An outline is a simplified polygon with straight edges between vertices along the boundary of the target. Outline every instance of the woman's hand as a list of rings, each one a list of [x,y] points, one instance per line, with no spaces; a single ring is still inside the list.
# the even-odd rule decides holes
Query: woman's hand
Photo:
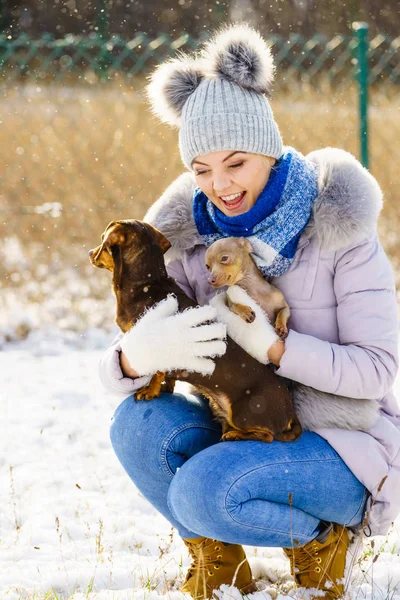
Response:
[[[212,306],[216,308],[219,321],[226,324],[228,335],[249,354],[265,365],[270,362],[278,366],[286,345],[280,342],[280,338],[276,333],[267,316],[260,307],[243,289],[236,285],[227,288],[227,293],[217,294],[211,301]],[[239,316],[231,311],[226,304],[226,294],[227,294],[232,302],[249,306],[255,312],[256,316],[255,320],[251,323],[246,322]]]
[[[139,375],[131,366],[124,352],[122,351],[121,350],[119,360],[120,358],[120,364],[122,372],[125,377],[128,377],[134,379],[140,376]]]
[[[268,358],[271,363],[278,367],[280,366],[280,361],[285,351],[285,342],[281,340],[279,340],[271,346],[267,353]]]
[[[128,373],[135,373],[135,376],[151,375],[159,371],[166,372],[176,370],[194,371],[207,375],[211,375],[216,367],[212,357],[222,356],[226,350],[226,326],[222,323],[212,322],[216,317],[216,310],[210,306],[190,308],[180,313],[178,311],[178,303],[175,296],[169,295],[167,299],[159,303],[146,312],[143,316],[121,340],[121,367]]]

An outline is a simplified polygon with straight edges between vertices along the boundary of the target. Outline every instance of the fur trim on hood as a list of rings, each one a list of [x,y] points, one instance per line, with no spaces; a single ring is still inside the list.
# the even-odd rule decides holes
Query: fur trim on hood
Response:
[[[378,217],[383,205],[382,193],[376,180],[357,160],[354,156],[343,150],[330,147],[310,153],[306,158],[318,166],[319,174],[319,194],[314,203],[312,215],[303,235],[310,239],[316,239],[322,248],[334,251],[365,239],[376,229]],[[144,220],[159,229],[169,240],[174,250],[187,250],[203,243],[195,225],[192,209],[192,196],[196,186],[193,174],[188,172],[178,177],[146,213]]]

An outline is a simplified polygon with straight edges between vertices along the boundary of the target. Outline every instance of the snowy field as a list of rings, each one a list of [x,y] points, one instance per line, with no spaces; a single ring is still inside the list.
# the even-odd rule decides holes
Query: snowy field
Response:
[[[166,520],[156,512],[134,487],[118,462],[112,450],[108,433],[111,417],[119,401],[103,393],[97,374],[98,359],[110,338],[95,329],[82,343],[53,331],[33,332],[23,341],[4,344],[1,353],[2,387],[0,510],[0,600],[34,599],[115,600],[183,600],[187,597],[178,590],[190,561],[185,546]],[[400,518],[388,536],[364,543],[364,549],[348,590],[348,598],[400,600]],[[253,595],[252,600],[265,600],[304,597],[294,590],[288,563],[280,549],[246,547],[247,553],[255,575],[264,589]],[[225,599],[241,597],[236,590],[226,587],[220,595]],[[400,398],[400,378],[396,386]]]

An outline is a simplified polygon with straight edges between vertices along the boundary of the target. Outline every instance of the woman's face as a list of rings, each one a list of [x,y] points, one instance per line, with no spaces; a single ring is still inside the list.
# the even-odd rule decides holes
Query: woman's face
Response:
[[[192,163],[197,185],[212,202],[216,206],[227,216],[237,216],[245,213],[253,207],[259,195],[264,188],[269,178],[275,159],[264,155],[235,151],[218,151],[196,157]]]

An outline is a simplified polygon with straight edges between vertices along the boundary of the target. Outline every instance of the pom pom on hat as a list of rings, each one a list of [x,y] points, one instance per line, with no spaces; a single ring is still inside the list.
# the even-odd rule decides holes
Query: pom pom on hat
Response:
[[[217,33],[211,40],[207,42],[202,52],[205,65],[206,77],[222,77],[235,83],[245,89],[250,90],[270,96],[275,73],[275,68],[270,48],[258,32],[246,25],[236,25],[226,27]]]
[[[147,88],[147,94],[149,98],[153,112],[163,121],[171,125],[178,126],[180,125],[182,110],[188,98],[197,88],[203,78],[203,74],[199,61],[182,54],[179,58],[170,60],[160,65],[152,75],[150,83]]]

